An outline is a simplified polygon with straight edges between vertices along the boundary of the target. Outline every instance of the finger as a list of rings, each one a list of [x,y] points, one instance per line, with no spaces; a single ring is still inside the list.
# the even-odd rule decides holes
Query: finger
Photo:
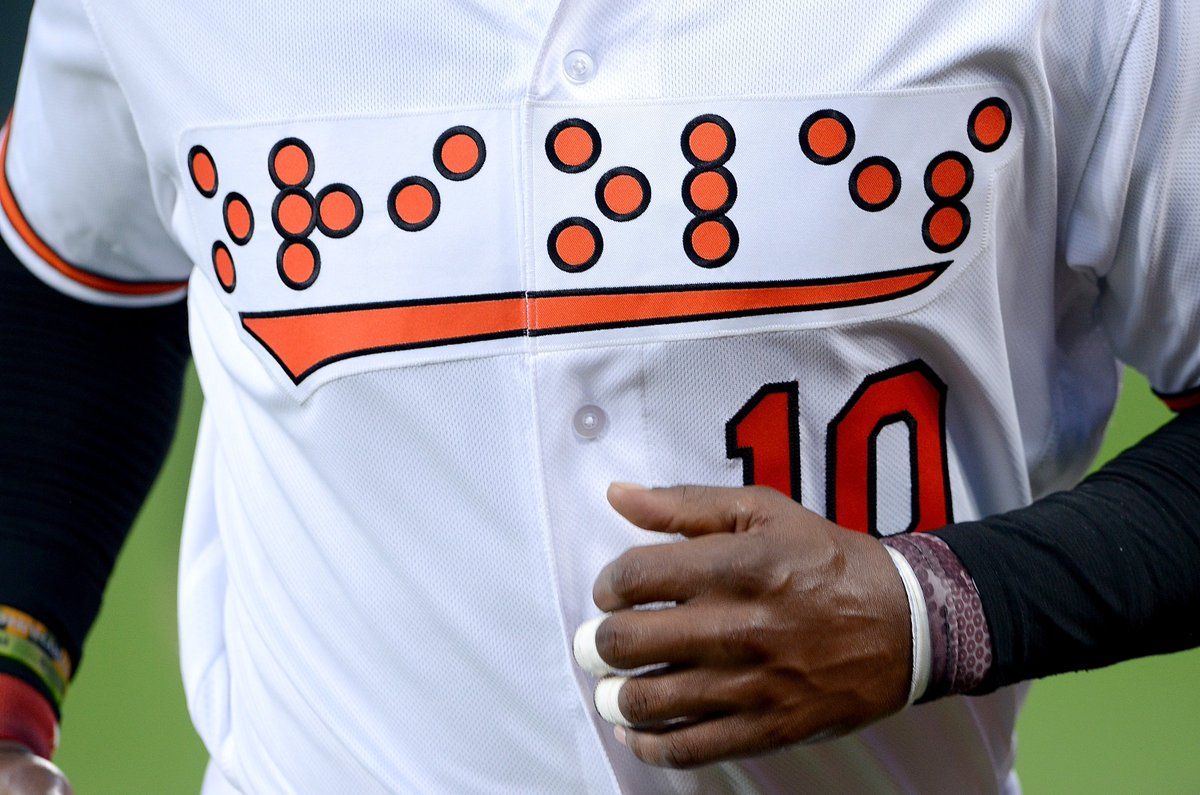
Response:
[[[596,703],[601,716],[613,724],[629,727],[678,727],[681,721],[696,721],[744,711],[755,711],[767,705],[761,681],[753,669],[722,670],[709,668],[682,668],[657,671],[633,677],[608,677],[597,684]]]
[[[600,609],[609,612],[634,606],[662,602],[682,602],[720,586],[733,585],[728,578],[744,558],[757,551],[742,542],[743,538],[726,534],[701,537],[674,543],[633,547],[605,566],[597,576],[593,589],[593,599]]]
[[[662,730],[649,730],[618,726],[614,731],[616,737],[644,762],[661,767],[687,768],[735,757],[760,753],[780,746],[806,740],[805,736],[792,737],[780,727],[778,718],[763,712],[739,712],[693,723],[674,724]]]
[[[648,530],[694,536],[715,533],[743,532],[757,520],[759,506],[775,492],[758,488],[730,488],[706,486],[684,485],[650,489],[626,483],[611,483],[606,496],[614,509],[634,525]]]
[[[719,609],[706,605],[684,605],[656,610],[625,610],[612,614],[596,624],[593,637],[597,659],[609,669],[598,675],[604,675],[613,671],[628,671],[652,665],[703,665],[724,667],[762,662],[766,654],[758,636],[762,622],[757,606],[750,603],[725,604]]]

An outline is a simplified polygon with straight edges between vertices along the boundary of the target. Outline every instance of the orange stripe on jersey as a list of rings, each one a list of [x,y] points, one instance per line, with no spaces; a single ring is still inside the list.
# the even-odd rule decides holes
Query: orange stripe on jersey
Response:
[[[1160,393],[1156,391],[1155,394],[1167,407],[1173,411],[1178,412],[1200,407],[1200,387],[1175,394],[1168,394]]]
[[[7,180],[7,161],[8,147],[11,134],[11,113],[0,136],[0,205],[8,220],[25,244],[45,262],[60,273],[81,284],[100,291],[132,296],[163,295],[186,287],[187,281],[159,282],[149,282],[121,280],[96,274],[67,262],[36,233],[25,218]]]
[[[535,295],[531,298],[533,322],[529,332],[534,335],[627,326],[646,325],[824,309],[888,300],[922,289],[944,270],[944,265],[934,265],[910,271],[828,280],[698,286]]]
[[[932,283],[951,263],[945,262],[914,268],[840,279],[608,289],[521,294],[515,293],[384,304],[370,304],[265,313],[243,313],[240,318],[246,330],[266,348],[297,384],[322,366],[357,355],[519,336],[551,334],[825,309],[884,301],[917,292]]]
[[[526,299],[518,293],[455,299],[442,302],[412,302],[390,305],[365,305],[303,311],[241,315],[243,326],[271,353],[297,383],[317,369],[338,360],[362,354],[517,336],[525,334]]]

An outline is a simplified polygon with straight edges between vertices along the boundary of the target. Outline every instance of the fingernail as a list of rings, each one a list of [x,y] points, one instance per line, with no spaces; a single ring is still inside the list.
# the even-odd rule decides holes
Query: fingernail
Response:
[[[634,491],[649,491],[648,487],[638,484],[628,482],[614,481],[611,486]]]
[[[627,739],[627,732],[625,727],[617,725],[613,727],[613,733],[616,740],[623,745],[628,746]]]

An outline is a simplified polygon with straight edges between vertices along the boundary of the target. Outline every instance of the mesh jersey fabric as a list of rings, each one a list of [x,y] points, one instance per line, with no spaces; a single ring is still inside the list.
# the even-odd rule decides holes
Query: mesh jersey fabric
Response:
[[[849,738],[695,771],[660,771],[633,761],[592,713],[589,680],[570,662],[570,632],[593,612],[590,583],[601,566],[629,545],[653,541],[615,517],[602,499],[608,481],[742,483],[749,465],[731,443],[750,415],[775,419],[773,393],[795,398],[782,424],[798,498],[815,510],[856,516],[880,534],[1007,510],[1076,480],[1092,456],[1116,395],[1118,354],[1170,394],[1198,385],[1196,162],[1196,12],[1176,3],[1023,1],[1000,8],[918,0],[853,5],[838,13],[821,4],[443,3],[435,15],[419,3],[174,5],[43,0],[35,11],[16,105],[6,139],[3,235],[34,273],[78,298],[116,303],[175,300],[187,278],[193,350],[207,400],[180,563],[181,652],[190,710],[224,780],[245,792],[586,792],[1001,791],[1012,787],[1013,727],[1024,689],[918,706]],[[692,210],[688,185],[702,175],[727,191],[724,210]],[[838,121],[848,119],[842,151],[820,157],[833,138],[803,138],[806,121]],[[932,177],[945,152],[970,175],[947,187]],[[637,173],[649,188],[624,187],[609,197],[603,182]],[[289,176],[277,154],[312,168]],[[635,218],[612,218],[632,194]]]

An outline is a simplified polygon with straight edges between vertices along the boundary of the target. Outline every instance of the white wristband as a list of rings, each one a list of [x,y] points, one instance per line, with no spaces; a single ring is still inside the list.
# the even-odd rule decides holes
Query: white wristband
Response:
[[[911,705],[924,693],[928,685],[931,667],[931,641],[926,602],[915,573],[905,557],[899,552],[890,547],[885,547],[898,571],[905,588],[910,614],[910,621],[912,640],[912,673],[907,704]]]

